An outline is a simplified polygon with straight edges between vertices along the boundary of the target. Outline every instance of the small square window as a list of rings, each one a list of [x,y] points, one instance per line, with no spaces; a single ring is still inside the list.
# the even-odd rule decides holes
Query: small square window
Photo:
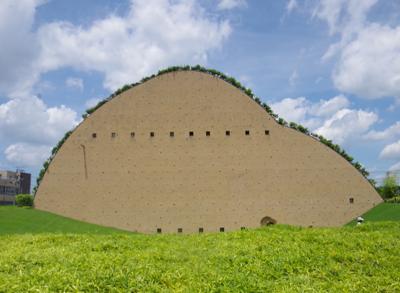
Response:
[[[135,137],[135,132],[131,132],[130,134],[132,138]]]
[[[206,131],[206,136],[210,136],[211,132],[210,134],[210,131]]]
[[[160,234],[162,233],[162,229],[161,228],[157,228],[157,233]]]
[[[97,133],[92,133],[92,138],[96,138],[97,137]]]
[[[114,132],[112,132],[111,135],[112,138],[115,138],[116,137],[116,133]]]
[[[265,135],[269,135],[270,134],[269,130],[265,130]]]
[[[182,228],[178,228],[178,233],[182,233],[183,231],[183,229]]]
[[[155,133],[154,132],[150,132],[150,137],[154,137],[155,135]]]
[[[190,137],[194,136],[194,132],[192,131],[190,131],[189,134],[189,136],[192,136]]]
[[[203,233],[204,232],[204,228],[200,227],[199,229],[199,233]]]
[[[352,198],[349,198],[349,203],[352,204],[354,203],[354,198],[350,197]]]
[[[245,135],[250,135],[250,131],[249,130],[245,130]]]
[[[224,232],[225,231],[224,227],[220,227],[219,231],[220,229],[220,232]]]
[[[170,133],[170,137],[174,137],[174,132],[171,131]]]
[[[226,136],[230,136],[231,133],[228,129],[226,132]]]

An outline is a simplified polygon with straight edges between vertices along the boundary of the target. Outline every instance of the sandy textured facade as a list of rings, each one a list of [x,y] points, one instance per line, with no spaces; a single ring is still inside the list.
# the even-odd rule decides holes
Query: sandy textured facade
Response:
[[[248,227],[258,227],[264,217],[268,216],[280,223],[307,226],[341,226],[381,202],[381,198],[370,184],[355,168],[339,155],[315,139],[294,130],[280,125],[255,102],[239,90],[226,82],[208,74],[191,71],[179,71],[158,76],[117,96],[90,115],[69,137],[51,163],[39,187],[35,200],[36,208],[92,223],[147,233],[156,233],[158,229],[168,233],[181,231],[185,233],[218,231],[222,228],[227,231]]]

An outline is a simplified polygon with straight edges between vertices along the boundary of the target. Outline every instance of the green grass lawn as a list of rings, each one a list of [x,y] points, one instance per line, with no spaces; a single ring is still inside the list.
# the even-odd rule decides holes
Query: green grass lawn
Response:
[[[21,208],[14,206],[0,206],[0,235],[7,234],[15,234],[30,233],[34,234],[41,233],[75,233],[79,234],[84,233],[101,234],[128,233],[120,230],[87,223],[78,221],[35,209],[25,208]]]
[[[0,238],[0,292],[59,292],[63,291],[108,292],[301,292],[400,292],[400,222],[379,222],[367,221],[365,225],[334,228],[303,228],[280,225],[235,232],[186,235],[147,235],[128,233],[71,220],[38,211],[7,207],[0,209],[0,228],[3,232]],[[8,223],[17,228],[19,222],[22,227],[15,231],[10,227],[3,228]],[[36,224],[21,224],[24,220],[31,221],[34,217]]]
[[[369,211],[363,215],[364,219],[368,221],[400,221],[400,204],[386,203],[382,203]]]

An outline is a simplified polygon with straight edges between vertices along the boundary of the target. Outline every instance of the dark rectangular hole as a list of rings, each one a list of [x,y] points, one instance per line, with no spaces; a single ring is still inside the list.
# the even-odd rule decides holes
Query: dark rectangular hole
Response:
[[[154,137],[155,135],[155,133],[154,132],[150,132],[150,137]]]
[[[115,138],[116,137],[116,133],[114,132],[112,132],[111,135],[112,138]]]
[[[352,198],[349,198],[349,203],[353,204],[354,202],[354,198],[350,197]]]
[[[206,131],[206,136],[210,136],[210,131]]]
[[[190,131],[189,134],[189,136],[194,136],[194,132],[192,131]]]
[[[96,138],[97,136],[97,134],[96,133],[92,133],[92,138]]]
[[[131,137],[135,137],[135,132],[132,132],[130,133]]]
[[[174,137],[174,132],[171,131],[170,133],[170,137]]]
[[[250,131],[249,130],[245,130],[245,135],[250,135]]]
[[[226,132],[226,136],[230,136],[230,132],[231,133],[228,129]]]
[[[183,231],[183,229],[182,228],[178,228],[178,233],[182,233]]]
[[[157,228],[157,233],[160,234],[162,233],[162,229],[161,228]]]
[[[220,232],[224,232],[225,231],[224,227],[220,227],[219,231],[220,229]]]
[[[265,135],[269,135],[270,134],[269,130],[265,130]]]
[[[204,231],[204,230],[201,226],[199,229],[199,233],[203,233]]]

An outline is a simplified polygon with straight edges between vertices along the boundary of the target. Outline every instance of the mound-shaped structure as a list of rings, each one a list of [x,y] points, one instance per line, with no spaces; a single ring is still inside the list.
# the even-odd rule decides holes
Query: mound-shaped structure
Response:
[[[263,224],[281,223],[308,226],[336,226],[344,224],[371,208],[382,200],[362,174],[337,153],[314,138],[279,124],[242,91],[217,77],[196,71],[177,71],[155,77],[118,95],[99,108],[74,130],[52,160],[36,193],[35,206],[39,209],[97,224],[146,233],[167,232],[181,232],[186,233],[236,230],[245,227],[257,227]]]

